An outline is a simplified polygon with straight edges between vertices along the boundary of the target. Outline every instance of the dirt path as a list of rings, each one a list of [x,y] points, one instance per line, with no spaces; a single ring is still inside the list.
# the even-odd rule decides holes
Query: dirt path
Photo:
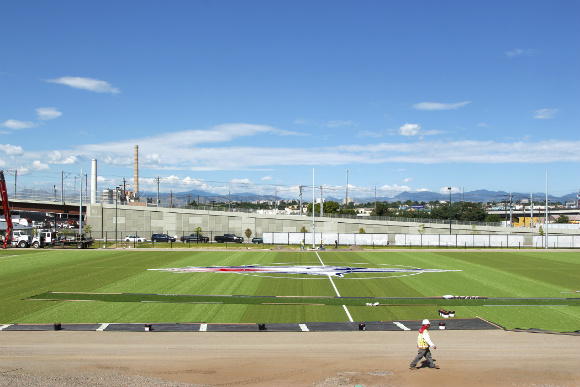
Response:
[[[416,332],[325,332],[283,333],[261,332],[249,333],[73,332],[0,332],[0,386],[227,386],[312,386],[316,387],[339,386],[503,386],[580,386],[580,336],[489,331],[444,331],[432,330],[431,337],[438,347],[433,353],[441,370],[423,369],[412,371],[408,367],[415,354]]]

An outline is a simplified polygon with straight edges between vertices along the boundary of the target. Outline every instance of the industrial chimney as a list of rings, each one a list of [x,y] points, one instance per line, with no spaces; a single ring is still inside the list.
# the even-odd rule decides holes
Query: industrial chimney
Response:
[[[135,145],[134,150],[134,195],[135,201],[139,201],[139,183],[138,162],[138,145]]]

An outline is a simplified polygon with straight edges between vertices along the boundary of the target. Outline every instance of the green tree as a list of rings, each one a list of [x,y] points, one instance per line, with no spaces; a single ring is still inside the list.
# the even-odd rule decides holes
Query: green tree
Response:
[[[202,234],[202,229],[201,227],[197,227],[194,231],[197,236],[203,235]]]
[[[378,202],[376,205],[376,210],[373,211],[371,215],[374,216],[390,216],[389,206],[389,202]]]
[[[365,234],[366,233],[365,229],[361,227],[359,230],[359,234]]]
[[[497,214],[491,214],[487,216],[484,221],[487,222],[501,222],[501,217]]]
[[[560,215],[560,216],[556,221],[555,223],[569,223],[569,217],[565,215]]]
[[[334,201],[328,201],[323,204],[323,214],[331,214],[336,213],[339,211],[340,207],[339,203],[338,203]],[[315,213],[318,214],[320,213],[320,203],[316,203],[314,207]],[[310,203],[307,208],[307,212],[311,213],[312,211],[312,203]]]
[[[308,232],[305,227],[306,226],[302,226],[301,230],[300,231],[301,233],[305,233]]]
[[[91,229],[92,229],[90,225],[86,225],[84,230],[85,234],[89,235],[89,237],[91,233]],[[36,232],[35,233],[36,235]]]
[[[245,230],[245,234],[248,239],[250,238],[252,234],[252,230],[248,228]]]
[[[473,203],[467,202],[461,203],[452,203],[451,208],[451,216],[452,220],[471,221],[485,221],[487,214],[481,203]],[[430,216],[433,219],[450,219],[450,205],[447,203],[431,209]]]
[[[329,214],[336,213],[339,211],[340,207],[339,203],[335,201],[328,201],[324,203],[323,208],[323,212]]]
[[[544,236],[544,234],[545,234],[542,226],[539,227],[539,232],[540,236]]]
[[[418,233],[422,235],[424,234],[426,230],[425,229],[425,224],[420,224],[418,227]]]

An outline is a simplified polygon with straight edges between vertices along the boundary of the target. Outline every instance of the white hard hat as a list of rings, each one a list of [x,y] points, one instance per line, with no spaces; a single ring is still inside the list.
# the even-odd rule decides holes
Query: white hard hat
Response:
[[[430,321],[428,319],[424,319],[422,322],[423,325],[430,325]]]

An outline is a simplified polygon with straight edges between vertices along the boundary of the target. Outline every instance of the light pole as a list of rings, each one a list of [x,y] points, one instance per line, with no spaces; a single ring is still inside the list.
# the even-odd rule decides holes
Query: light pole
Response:
[[[349,170],[347,168],[346,171],[346,191],[345,204],[345,208],[349,207],[348,206],[348,174]]]
[[[449,232],[451,236],[452,231],[451,220],[452,222],[451,209],[451,187],[447,187],[449,191]]]
[[[118,222],[118,207],[119,191],[120,187],[116,185],[115,190],[115,246],[117,246],[117,240]]]

